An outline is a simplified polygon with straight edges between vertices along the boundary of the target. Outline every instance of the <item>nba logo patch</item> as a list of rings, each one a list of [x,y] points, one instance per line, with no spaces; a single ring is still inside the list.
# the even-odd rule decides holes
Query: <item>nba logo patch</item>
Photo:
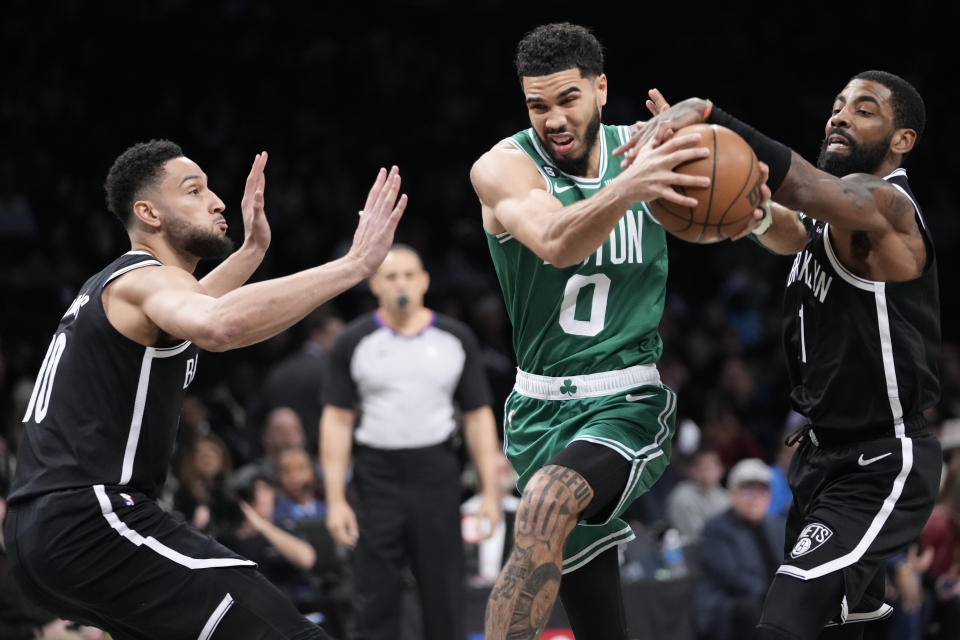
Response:
[[[557,177],[557,172],[555,168],[550,165],[542,165],[544,172],[551,177]]]
[[[120,493],[119,495],[123,500],[126,506],[133,506],[135,503],[131,496],[129,494],[125,493]]]
[[[811,523],[804,527],[797,541],[791,551],[790,556],[794,558],[804,555],[822,546],[833,534],[832,530],[820,523]]]

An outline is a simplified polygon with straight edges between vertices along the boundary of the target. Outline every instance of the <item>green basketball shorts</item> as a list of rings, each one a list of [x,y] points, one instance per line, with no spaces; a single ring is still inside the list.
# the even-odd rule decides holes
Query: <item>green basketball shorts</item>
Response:
[[[506,400],[504,414],[505,454],[518,474],[518,488],[522,491],[531,477],[557,453],[573,441],[584,441],[608,447],[629,461],[631,469],[619,501],[607,520],[597,525],[580,521],[566,541],[563,558],[563,572],[567,573],[584,565],[606,549],[634,538],[633,530],[620,517],[633,501],[651,487],[662,474],[669,461],[672,437],[676,429],[676,393],[661,383],[655,365],[639,365],[625,369],[579,376],[549,377],[518,371],[515,387]]]

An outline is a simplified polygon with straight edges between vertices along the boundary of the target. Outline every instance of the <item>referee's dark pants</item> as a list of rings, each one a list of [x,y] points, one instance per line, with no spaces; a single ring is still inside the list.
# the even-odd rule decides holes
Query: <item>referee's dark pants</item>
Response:
[[[400,638],[404,568],[409,566],[415,576],[421,603],[424,640],[460,640],[464,638],[465,576],[463,548],[460,529],[459,460],[447,443],[424,448],[388,450],[357,446],[354,453],[354,482],[357,490],[359,538],[354,553],[357,611],[356,625],[361,640],[395,640]]]

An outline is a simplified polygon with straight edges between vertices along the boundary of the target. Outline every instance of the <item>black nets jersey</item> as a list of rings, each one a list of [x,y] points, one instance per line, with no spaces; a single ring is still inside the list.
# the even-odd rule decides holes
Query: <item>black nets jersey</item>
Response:
[[[145,347],[123,336],[108,321],[101,300],[102,289],[115,278],[134,269],[162,264],[149,253],[129,251],[87,281],[63,316],[41,366],[23,420],[23,433],[14,482],[8,500],[13,504],[50,491],[98,485],[133,487],[154,498],[165,481],[173,449],[183,393],[195,375],[198,355],[196,346],[187,341],[167,348]]]
[[[788,277],[784,304],[783,338],[792,389],[792,407],[816,427],[852,430],[888,427],[935,404],[939,398],[938,356],[940,347],[940,315],[938,281],[933,242],[909,186],[905,170],[899,168],[884,178],[910,198],[914,205],[917,223],[926,244],[927,262],[919,278],[904,282],[875,282],[858,277],[843,266],[832,249],[829,224],[806,218],[807,246],[797,256]]]

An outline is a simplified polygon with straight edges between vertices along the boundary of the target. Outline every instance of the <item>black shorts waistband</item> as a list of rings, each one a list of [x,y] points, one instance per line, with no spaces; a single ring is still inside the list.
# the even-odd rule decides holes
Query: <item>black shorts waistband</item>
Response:
[[[786,444],[791,445],[804,440],[808,440],[815,446],[829,448],[843,446],[853,443],[897,436],[897,427],[892,424],[869,426],[859,429],[839,429],[820,427],[811,424],[807,424],[786,439]],[[908,417],[903,420],[903,430],[905,435],[918,435],[927,432],[927,423],[923,415],[919,413]]]

